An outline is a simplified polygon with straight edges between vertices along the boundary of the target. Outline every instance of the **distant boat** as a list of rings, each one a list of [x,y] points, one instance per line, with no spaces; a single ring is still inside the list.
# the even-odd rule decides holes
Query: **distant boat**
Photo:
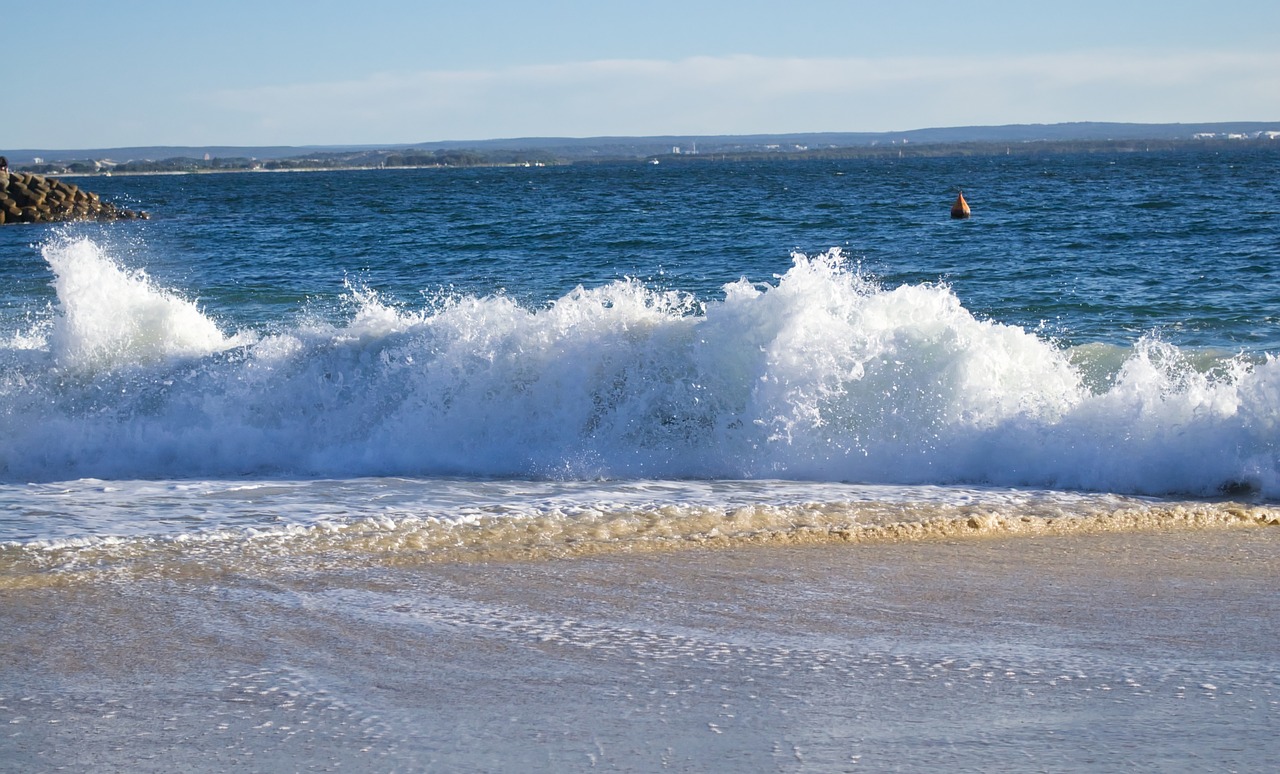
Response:
[[[956,219],[965,219],[970,217],[970,208],[961,191],[951,208],[950,213],[951,218]]]

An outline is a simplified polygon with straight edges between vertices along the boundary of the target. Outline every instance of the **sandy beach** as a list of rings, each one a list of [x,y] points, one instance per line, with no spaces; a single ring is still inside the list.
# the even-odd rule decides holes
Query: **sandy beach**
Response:
[[[7,591],[0,601],[0,756],[7,771],[175,771],[930,771],[1263,771],[1280,767],[1277,714],[1280,697],[1280,530],[1244,525],[1201,530],[666,551],[525,562],[402,564],[343,571],[230,572]]]

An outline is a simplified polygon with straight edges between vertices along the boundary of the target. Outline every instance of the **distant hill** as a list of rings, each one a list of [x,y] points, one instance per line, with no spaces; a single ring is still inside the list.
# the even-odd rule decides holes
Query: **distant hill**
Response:
[[[784,148],[856,147],[896,142],[930,143],[1069,141],[1145,140],[1190,140],[1199,135],[1253,135],[1266,131],[1280,132],[1280,121],[1270,122],[1230,122],[1187,124],[1150,124],[1087,122],[914,129],[896,132],[841,132],[703,136],[677,135],[642,137],[548,138],[518,138],[475,141],[453,141],[422,143],[406,146],[417,149],[481,149],[575,151],[579,154],[631,152],[638,156],[669,152],[678,145],[686,153],[692,150],[707,153],[735,149],[777,146]]]
[[[466,151],[497,163],[518,163],[531,160],[561,163],[594,159],[626,159],[671,154],[729,154],[808,151],[842,148],[865,148],[883,145],[985,143],[1164,141],[1189,141],[1201,137],[1278,137],[1280,121],[1272,122],[1228,122],[1185,124],[1151,124],[1088,122],[914,129],[896,132],[838,132],[705,136],[679,135],[632,137],[557,138],[545,137],[433,142],[391,145],[306,146],[163,146],[85,149],[0,149],[12,166],[109,160],[113,164],[182,159],[200,160],[219,159],[267,162],[302,159],[320,165],[331,162],[338,166],[383,165],[388,155],[437,154]]]

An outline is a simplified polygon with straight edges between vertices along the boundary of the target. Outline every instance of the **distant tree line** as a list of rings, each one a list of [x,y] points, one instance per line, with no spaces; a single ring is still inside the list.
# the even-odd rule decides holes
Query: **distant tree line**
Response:
[[[57,161],[23,166],[21,170],[45,175],[116,173],[188,173],[222,171],[277,170],[312,170],[358,168],[463,167],[528,165],[550,165],[568,163],[550,153],[533,151],[450,149],[437,151],[415,150],[391,151],[366,151],[347,153],[327,153],[301,157],[261,160],[246,157],[210,158],[177,157],[155,160],[131,160],[123,163],[89,160]]]
[[[664,163],[697,163],[709,161],[748,161],[770,159],[804,160],[823,159],[827,160],[889,158],[973,157],[1005,155],[1040,155],[1106,153],[1129,153],[1180,150],[1214,150],[1243,147],[1280,151],[1280,143],[1266,138],[1240,140],[1195,140],[1163,139],[1141,140],[1052,140],[992,142],[910,143],[885,143],[859,146],[833,147],[796,150],[739,150],[697,154],[676,154],[659,156]]]
[[[505,150],[481,151],[466,149],[452,149],[437,151],[410,151],[389,153],[382,160],[382,166],[391,167],[424,167],[428,166],[461,167],[534,164],[549,165],[565,162],[551,154],[542,152],[514,151]]]

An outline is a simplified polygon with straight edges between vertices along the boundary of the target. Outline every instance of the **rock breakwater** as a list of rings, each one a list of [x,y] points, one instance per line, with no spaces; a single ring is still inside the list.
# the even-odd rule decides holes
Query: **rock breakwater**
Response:
[[[19,223],[44,223],[77,220],[120,220],[145,219],[149,217],[147,213],[118,207],[110,202],[102,201],[97,194],[85,191],[67,181],[35,174],[0,170],[0,225]]]

